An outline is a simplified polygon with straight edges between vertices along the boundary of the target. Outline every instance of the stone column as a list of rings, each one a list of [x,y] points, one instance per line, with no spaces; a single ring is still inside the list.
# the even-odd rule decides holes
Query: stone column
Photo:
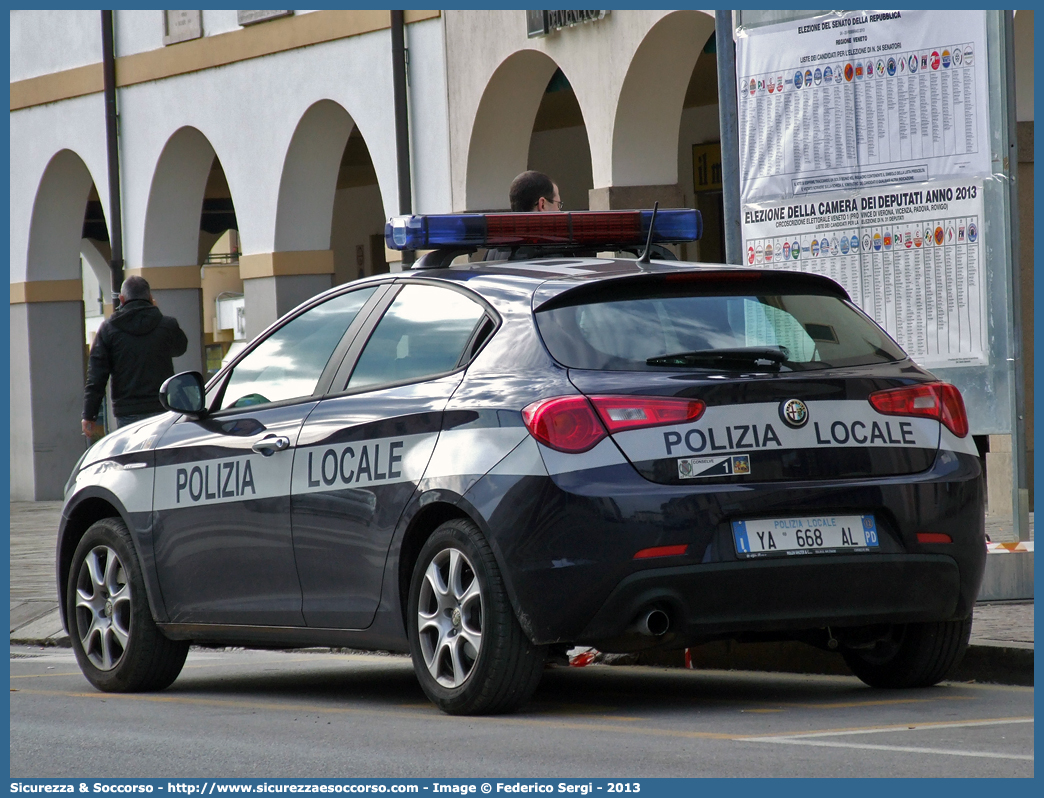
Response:
[[[685,207],[684,194],[678,184],[658,185],[612,186],[590,189],[589,194],[589,207],[592,211],[599,210],[652,209],[654,203],[658,201],[660,208],[678,208]]]
[[[251,340],[280,317],[298,305],[333,285],[334,259],[332,250],[313,250],[309,251],[289,251],[244,255],[240,256],[240,273],[244,287],[246,335]]]
[[[88,444],[80,429],[85,375],[86,346],[81,280],[55,280],[11,284],[10,315],[10,498],[23,501],[60,500],[72,468]]]

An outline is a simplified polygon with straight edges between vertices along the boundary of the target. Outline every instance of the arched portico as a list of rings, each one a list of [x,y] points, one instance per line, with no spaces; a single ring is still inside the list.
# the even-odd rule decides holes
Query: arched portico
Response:
[[[172,134],[163,148],[153,173],[146,206],[141,267],[127,270],[128,275],[138,273],[149,281],[157,304],[165,314],[176,317],[190,342],[188,351],[174,362],[175,370],[202,370],[202,347],[201,262],[213,241],[201,233],[207,186],[216,165],[220,168],[214,148],[204,134],[194,127],[182,127]]]
[[[555,61],[542,52],[527,49],[513,53],[501,63],[488,82],[481,99],[472,129],[466,169],[466,205],[468,210],[507,209],[508,205],[508,188],[513,178],[527,168],[531,137],[535,119],[549,81],[557,68]]]
[[[275,251],[329,250],[333,202],[340,162],[354,123],[345,109],[333,101],[322,100],[309,107],[297,125],[285,157],[279,187],[275,234]]]
[[[334,268],[330,239],[332,211],[339,162],[354,123],[342,106],[328,100],[321,100],[307,109],[296,126],[284,159],[280,176],[275,222],[274,252],[248,255],[241,260],[241,275],[244,279],[245,312],[248,337],[253,337],[281,315],[309,297],[331,287]]]
[[[80,155],[67,149],[56,152],[43,171],[33,203],[26,255],[26,282],[12,284],[10,314],[11,497],[41,500],[60,499],[70,471],[87,444],[79,432],[85,374],[85,338],[80,255],[86,205],[95,181]]]
[[[679,131],[686,92],[698,57],[708,38],[714,31],[714,19],[705,12],[686,10],[667,14],[650,28],[635,51],[620,89],[613,121],[612,140],[611,185],[592,190],[592,208],[648,207],[657,199],[662,205],[679,207],[684,201],[684,193],[679,186],[678,163]]]
[[[244,283],[247,336],[252,337],[293,307],[336,283],[348,281],[375,270],[386,270],[383,242],[373,240],[383,232],[384,205],[369,150],[352,116],[338,103],[325,98],[309,106],[297,124],[286,151],[279,180],[273,252],[244,255],[239,266]]]
[[[557,185],[565,208],[569,210],[583,210],[588,208],[590,190],[593,186],[591,150],[585,119],[572,85],[564,72],[560,68],[553,74],[545,90],[534,121],[529,147],[527,168],[541,171],[549,175]]]

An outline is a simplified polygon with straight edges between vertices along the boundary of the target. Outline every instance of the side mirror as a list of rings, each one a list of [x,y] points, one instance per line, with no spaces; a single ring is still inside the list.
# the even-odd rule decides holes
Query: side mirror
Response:
[[[206,414],[204,405],[205,391],[202,376],[199,372],[191,371],[175,375],[166,380],[160,388],[159,401],[166,410],[197,417],[201,417]]]

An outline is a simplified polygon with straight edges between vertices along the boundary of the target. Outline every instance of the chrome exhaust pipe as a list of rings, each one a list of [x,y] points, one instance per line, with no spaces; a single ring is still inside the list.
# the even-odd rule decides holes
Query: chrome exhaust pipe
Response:
[[[660,609],[651,609],[645,613],[638,619],[637,626],[638,632],[644,635],[652,637],[660,637],[666,633],[670,627],[670,619],[666,612]]]

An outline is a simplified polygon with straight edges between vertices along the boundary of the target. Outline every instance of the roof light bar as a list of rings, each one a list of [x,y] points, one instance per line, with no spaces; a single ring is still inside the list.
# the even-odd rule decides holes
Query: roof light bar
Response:
[[[385,226],[385,240],[388,248],[396,250],[435,249],[453,247],[498,247],[566,245],[610,247],[614,245],[645,245],[653,212],[644,210],[594,211],[551,213],[508,213],[421,215],[393,217]],[[702,233],[702,219],[699,211],[692,209],[659,210],[656,216],[652,243],[678,243],[698,240]]]

